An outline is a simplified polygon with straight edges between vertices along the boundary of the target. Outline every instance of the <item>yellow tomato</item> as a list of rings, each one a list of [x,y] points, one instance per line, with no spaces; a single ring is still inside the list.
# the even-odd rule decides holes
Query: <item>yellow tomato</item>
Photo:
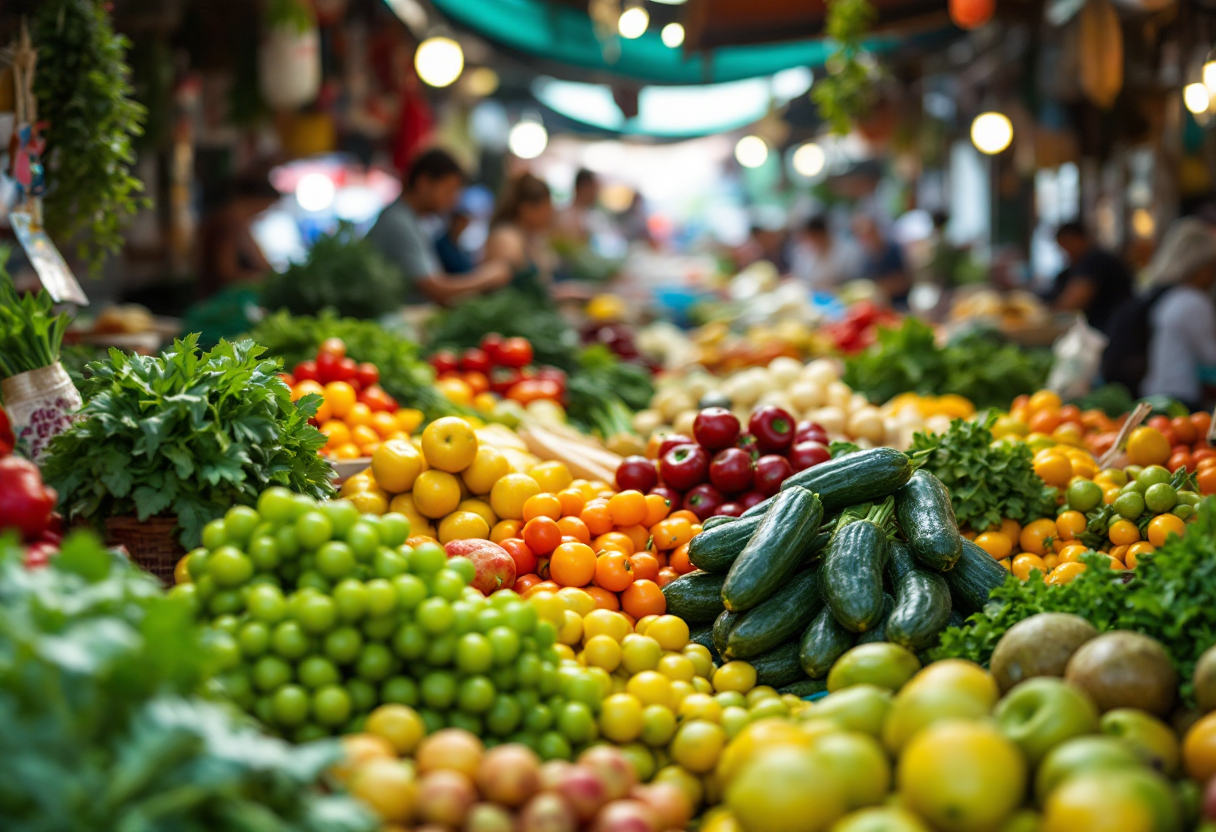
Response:
[[[723,665],[716,670],[712,679],[715,690],[719,692],[728,691],[734,691],[745,693],[755,686],[757,674],[755,668],[746,662],[740,661],[731,661]]]
[[[637,698],[644,706],[659,705],[671,710],[673,704],[672,699],[671,682],[668,678],[655,671],[643,671],[630,678],[626,684],[626,691]]]
[[[458,417],[444,417],[433,421],[422,433],[422,450],[427,461],[433,468],[453,474],[463,471],[474,461],[478,450],[478,441],[473,429],[465,420]]]
[[[335,417],[340,419],[346,417],[356,403],[357,395],[354,389],[348,382],[336,381],[325,385],[323,395],[328,406]]]
[[[632,633],[629,622],[623,614],[614,611],[602,609],[593,609],[585,614],[585,629],[588,637],[606,635],[619,642],[623,642],[626,637]],[[656,664],[658,659],[656,654],[655,658]]]
[[[569,487],[573,481],[573,477],[565,464],[559,461],[547,461],[534,466],[527,471],[528,475],[532,477],[540,486],[543,492],[556,493]]]
[[[412,408],[401,408],[393,414],[396,423],[397,429],[407,434],[412,434],[421,424],[424,418],[424,413],[420,410]]]
[[[1012,542],[1003,532],[985,532],[976,537],[975,544],[997,560],[1007,558],[1012,550]]]
[[[1168,440],[1162,433],[1154,428],[1146,426],[1140,426],[1133,430],[1129,436],[1126,449],[1129,463],[1133,465],[1147,466],[1152,465],[1164,465],[1168,460],[1171,452],[1171,448]]]
[[[450,473],[433,469],[425,471],[417,477],[412,493],[415,505],[419,513],[425,517],[433,519],[439,519],[456,510],[462,497],[458,479]]]
[[[396,494],[407,492],[412,489],[417,478],[422,472],[422,455],[411,442],[400,440],[389,440],[382,443],[372,456],[371,471],[378,484],[387,491]]]
[[[1032,570],[1037,570],[1042,575],[1048,574],[1048,570],[1043,559],[1036,555],[1029,553],[1020,553],[1013,558],[1011,570],[1019,579],[1024,580],[1028,579]]]
[[[436,381],[434,385],[448,400],[458,405],[471,406],[474,395],[472,388],[463,380],[456,378],[444,378]]]
[[[726,741],[725,731],[719,725],[704,719],[693,719],[683,723],[679,728],[669,750],[674,762],[695,773],[706,773],[716,766]]]
[[[1023,551],[1042,556],[1047,553],[1050,546],[1050,541],[1054,540],[1058,534],[1056,524],[1052,519],[1044,518],[1030,522],[1022,531],[1019,540],[1020,546]]]
[[[617,744],[629,743],[641,737],[643,726],[643,704],[634,696],[627,693],[617,693],[605,698],[601,705],[599,719],[600,730],[604,737]]]
[[[650,624],[646,631],[646,635],[656,640],[664,650],[671,651],[682,650],[688,643],[690,632],[688,624],[682,619],[673,615],[662,615]]]
[[[1056,452],[1049,452],[1040,456],[1036,456],[1033,466],[1035,472],[1046,484],[1060,488],[1066,487],[1072,475],[1072,463],[1064,454]]]
[[[478,515],[483,518],[492,531],[493,527],[497,524],[498,520],[488,502],[479,499],[469,498],[461,501],[457,508],[458,511],[471,512]]]
[[[484,518],[478,514],[468,511],[456,510],[442,519],[438,528],[440,544],[446,544],[454,540],[481,539],[487,539],[490,527]]]
[[[530,497],[540,493],[542,489],[535,479],[525,474],[509,474],[500,478],[493,486],[490,493],[490,503],[496,515],[504,519],[521,519],[523,514],[523,504]]]
[[[389,509],[389,504],[387,496],[381,489],[369,489],[364,491],[354,493],[347,498],[358,510],[362,514],[384,515]]]
[[[461,474],[462,478],[466,485],[473,494],[483,495],[489,494],[495,483],[510,472],[510,467],[507,458],[496,448],[486,445],[480,445],[472,462]]]
[[[1031,412],[1049,409],[1059,409],[1062,405],[1062,400],[1058,394],[1049,390],[1040,390],[1033,394],[1030,398],[1028,405]]]
[[[1078,575],[1082,572],[1086,571],[1087,567],[1084,563],[1074,562],[1060,562],[1045,579],[1045,583],[1053,585],[1064,585],[1069,583]]]
[[[620,643],[608,635],[596,635],[584,641],[583,656],[588,666],[599,667],[609,672],[615,671],[621,664],[622,651]]]
[[[1185,530],[1185,522],[1173,514],[1164,514],[1154,517],[1148,524],[1148,540],[1155,548],[1163,545],[1170,534],[1182,535]]]

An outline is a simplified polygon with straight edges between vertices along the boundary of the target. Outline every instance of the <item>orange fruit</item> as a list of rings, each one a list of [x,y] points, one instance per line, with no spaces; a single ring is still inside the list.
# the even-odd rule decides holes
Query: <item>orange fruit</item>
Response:
[[[358,446],[350,442],[348,442],[337,446],[333,449],[332,454],[335,459],[348,460],[359,459],[362,453]]]
[[[596,585],[612,592],[620,592],[632,584],[634,579],[630,560],[624,553],[613,551],[607,551],[597,557],[595,566],[594,579]]]
[[[597,500],[589,500],[579,515],[593,536],[606,533],[612,530],[613,526],[611,515],[607,506],[607,501]]]
[[[411,442],[400,440],[389,440],[382,443],[372,456],[371,469],[377,483],[388,492],[398,494],[410,491],[423,468],[422,454]]]
[[[1154,428],[1146,426],[1140,426],[1133,430],[1128,440],[1126,448],[1129,464],[1146,466],[1151,465],[1162,465],[1170,458],[1171,448],[1168,439],[1159,431]]]
[[[401,408],[393,414],[397,427],[397,429],[407,434],[412,434],[421,424],[424,418],[423,412],[413,408]]]
[[[584,522],[578,516],[564,516],[557,521],[558,528],[561,530],[563,537],[572,537],[585,544],[590,544],[591,540],[591,535]]]
[[[1158,548],[1164,544],[1171,533],[1181,536],[1185,530],[1185,522],[1173,514],[1163,514],[1155,517],[1150,521],[1147,530],[1149,543]]]
[[[581,587],[590,583],[596,574],[596,556],[591,547],[581,543],[563,543],[556,547],[550,558],[549,569],[552,580],[561,586]]]
[[[693,538],[692,525],[685,518],[673,518],[669,517],[651,526],[651,533],[653,537],[655,548],[664,551],[677,548],[689,542]]]
[[[461,477],[470,491],[475,494],[489,494],[495,483],[510,472],[510,464],[505,455],[497,449],[489,446],[479,445],[472,461],[461,473]]]
[[[1080,543],[1073,543],[1064,547],[1058,554],[1058,563],[1074,563],[1081,562],[1081,556],[1090,551],[1088,547]]]
[[[619,599],[616,593],[609,591],[597,586],[591,585],[583,588],[583,591],[589,594],[595,603],[597,609],[612,611],[618,611],[620,607]]]
[[[435,468],[452,474],[460,472],[469,467],[475,460],[478,450],[478,441],[472,427],[465,420],[458,417],[442,417],[429,424],[422,434],[422,451],[428,463]]]
[[[633,550],[636,551],[646,550],[650,541],[650,532],[644,525],[632,525],[616,528],[617,532],[624,535],[630,539],[633,545]]]
[[[643,523],[648,529],[657,523],[666,518],[671,509],[669,502],[666,498],[658,494],[648,494],[645,499],[647,506],[647,515]]]
[[[474,395],[472,388],[465,382],[459,378],[449,377],[436,380],[434,384],[435,388],[450,401],[458,405],[471,406]]]
[[[620,532],[613,531],[599,535],[594,539],[593,544],[596,551],[600,551],[606,549],[611,549],[622,552],[627,555],[632,555],[636,549],[632,540],[630,537]]]
[[[561,500],[555,494],[544,492],[528,497],[522,508],[522,519],[526,522],[538,517],[545,517],[555,521],[562,517],[562,507]]]
[[[433,469],[422,472],[416,479],[412,493],[415,505],[419,513],[430,519],[439,519],[456,510],[461,499],[461,493],[458,479],[450,473]]]
[[[645,496],[641,492],[634,490],[626,490],[611,497],[608,501],[608,509],[613,521],[614,525],[618,527],[640,525],[645,520],[648,512]]]

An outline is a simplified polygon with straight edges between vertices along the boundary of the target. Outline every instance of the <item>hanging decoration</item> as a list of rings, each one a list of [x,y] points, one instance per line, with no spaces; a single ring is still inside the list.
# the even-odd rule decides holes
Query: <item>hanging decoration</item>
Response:
[[[831,125],[833,132],[840,134],[848,133],[854,120],[865,112],[870,103],[875,66],[873,59],[864,49],[864,39],[878,14],[868,0],[829,0],[825,28],[826,36],[836,44],[836,49],[824,64],[828,75],[814,84],[811,91],[811,97],[818,107],[821,117]]]
[[[294,110],[315,100],[321,84],[320,40],[316,20],[311,7],[297,0],[272,0],[267,11],[267,31],[259,48],[258,61],[259,90],[264,101],[274,110]]]
[[[1109,0],[1087,0],[1075,23],[1079,31],[1080,86],[1085,96],[1097,106],[1108,110],[1114,103],[1123,86],[1123,36],[1118,14]]]
[[[949,0],[948,8],[950,17],[956,26],[965,30],[970,30],[978,28],[990,21],[995,11],[995,0]]]

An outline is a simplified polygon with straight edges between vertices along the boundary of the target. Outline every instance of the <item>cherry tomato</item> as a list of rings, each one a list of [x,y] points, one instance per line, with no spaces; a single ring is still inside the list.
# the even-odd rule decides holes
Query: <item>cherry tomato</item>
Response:
[[[392,412],[397,410],[399,406],[395,399],[386,392],[377,383],[367,387],[358,394],[357,401],[364,403],[374,412]]]
[[[514,368],[498,366],[493,368],[489,374],[490,388],[491,391],[501,396],[505,396],[515,384],[522,380],[520,372]]]
[[[537,567],[537,556],[527,545],[523,539],[517,538],[509,538],[500,542],[500,546],[508,552],[515,564],[517,575],[524,575],[534,572]]]
[[[470,372],[474,371],[484,373],[488,373],[490,369],[490,362],[489,358],[485,352],[479,349],[474,348],[466,350],[460,360],[460,368],[466,372]]]
[[[316,361],[316,380],[322,384],[326,384],[340,380],[338,366],[340,359],[335,355],[328,353],[320,353]]]
[[[279,376],[282,381],[290,388],[295,386],[296,382],[295,378],[291,374],[287,373],[280,373]]]
[[[480,342],[480,349],[486,354],[490,361],[491,366],[496,366],[501,364],[501,348],[505,340],[501,334],[493,332],[485,335]]]
[[[522,404],[527,404],[531,402],[543,399],[557,400],[560,396],[561,392],[557,383],[549,380],[533,379],[527,379],[517,383],[509,390],[507,397]]]
[[[378,368],[373,364],[366,362],[357,364],[355,377],[364,388],[367,388],[378,383],[380,374]]]
[[[1196,465],[1190,454],[1185,451],[1177,451],[1172,454],[1167,463],[1168,470],[1172,472],[1176,471],[1180,468],[1185,468],[1189,471]]]
[[[297,364],[292,373],[297,382],[307,380],[318,380],[317,375],[317,363],[313,360],[306,360]]]
[[[525,367],[533,361],[533,349],[531,344],[526,338],[518,337],[513,337],[505,340],[501,346],[499,353],[499,361],[506,366],[518,368]]]
[[[456,371],[459,367],[459,360],[455,353],[447,350],[441,350],[430,356],[429,361],[431,365],[438,374],[442,374]]]
[[[346,356],[346,344],[339,338],[334,337],[325,339],[321,344],[318,350],[318,356],[325,354],[331,355],[339,359]]]
[[[557,368],[546,366],[538,369],[534,378],[541,380],[548,380],[556,382],[564,391],[567,383],[567,376],[565,372]]]
[[[354,360],[348,357],[343,357],[338,359],[336,370],[338,376],[336,380],[351,382],[356,379],[357,369],[358,365]]]

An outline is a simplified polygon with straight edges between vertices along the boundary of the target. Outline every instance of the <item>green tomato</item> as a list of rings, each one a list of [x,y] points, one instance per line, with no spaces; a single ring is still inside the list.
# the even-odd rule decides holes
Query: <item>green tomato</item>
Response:
[[[235,637],[239,629],[240,621],[235,615],[227,613],[216,616],[210,623],[210,628],[215,631],[223,632]]]
[[[426,707],[438,710],[448,710],[455,701],[457,690],[457,683],[455,675],[449,671],[439,670],[432,670],[421,678],[420,692],[423,703]]]
[[[1168,469],[1159,465],[1152,465],[1146,467],[1140,472],[1136,478],[1138,482],[1143,483],[1145,489],[1160,483],[1170,483],[1172,476]]]
[[[490,709],[493,703],[496,692],[494,685],[488,678],[482,675],[475,675],[465,678],[459,685],[457,696],[457,707],[463,712],[480,714]]]
[[[455,616],[452,628],[453,633],[460,635],[474,631],[478,612],[479,605],[467,600],[458,600],[452,603],[452,608]]]
[[[350,576],[354,571],[356,562],[354,553],[347,544],[337,540],[333,540],[323,544],[317,551],[315,556],[317,570],[325,577],[336,581]]]
[[[515,690],[518,686],[518,675],[513,665],[498,667],[493,670],[490,675],[491,679],[499,690]]]
[[[306,570],[301,572],[297,580],[297,589],[308,589],[325,594],[330,592],[332,588],[331,582],[315,570]]]
[[[257,500],[257,509],[262,518],[276,524],[290,523],[295,517],[294,493],[282,486],[272,486],[263,491]]]
[[[270,693],[291,682],[293,675],[291,665],[282,658],[272,655],[264,655],[254,665],[252,671],[252,682],[257,689],[265,693]]]
[[[490,640],[481,634],[469,632],[459,637],[456,648],[456,667],[461,673],[470,674],[486,673],[494,664],[494,651]]]
[[[332,533],[335,538],[345,538],[350,529],[361,519],[357,508],[349,500],[338,499],[322,502],[319,507],[320,511],[328,517],[332,524]]]
[[[187,554],[187,571],[192,581],[196,581],[205,575],[210,554],[208,549],[202,547],[198,547]]]
[[[462,597],[466,582],[458,573],[450,570],[444,569],[433,576],[429,582],[431,594],[450,601],[456,601]]]
[[[200,610],[201,601],[198,595],[197,586],[193,583],[175,585],[170,590],[168,596],[185,605],[191,618],[197,618]]]
[[[395,512],[389,512],[379,517],[379,535],[381,544],[394,549],[404,544],[411,534],[411,525],[409,520],[405,515]]]
[[[334,630],[325,637],[323,649],[327,657],[338,664],[343,665],[353,663],[359,656],[363,647],[363,637],[357,628],[345,626]]]
[[[426,654],[429,638],[424,630],[417,624],[413,622],[406,622],[401,625],[394,634],[392,641],[392,648],[399,657],[406,661],[415,661],[422,658]]]
[[[476,714],[459,711],[453,711],[447,714],[446,721],[446,727],[462,730],[479,737],[483,737],[485,732],[483,723],[480,717]]]
[[[491,605],[486,605],[478,612],[476,629],[480,632],[484,633],[488,633],[495,628],[503,625],[506,620],[505,614],[502,610]]]
[[[398,594],[396,589],[390,581],[382,578],[376,578],[366,582],[367,596],[367,615],[374,617],[387,616],[398,608]]]
[[[416,709],[420,701],[420,696],[418,684],[412,677],[401,675],[396,675],[385,680],[381,687],[380,694],[381,701],[385,703],[402,704]]]
[[[542,660],[541,665],[540,676],[536,690],[543,696],[549,696],[555,693],[559,690],[561,683],[561,678],[558,674],[558,669],[556,663]]]
[[[240,666],[242,661],[242,654],[236,639],[228,632],[213,629],[205,640],[206,652],[218,670],[223,671],[231,670]]]
[[[247,658],[256,658],[265,654],[270,649],[271,631],[266,623],[254,620],[244,624],[237,633],[237,643],[243,655]]]
[[[542,661],[533,653],[524,653],[517,658],[516,666],[517,683],[519,687],[531,690],[539,685],[542,669]]]
[[[518,633],[508,626],[496,626],[487,633],[487,637],[493,648],[495,662],[499,665],[505,665],[514,661],[521,651],[521,639]]]
[[[541,735],[537,745],[537,753],[543,760],[547,761],[556,759],[569,760],[573,758],[573,750],[569,740],[559,732],[550,730],[545,732]]]
[[[1129,480],[1134,480],[1138,478],[1144,469],[1142,466],[1134,465],[1129,465],[1124,467],[1123,472]]]
[[[456,556],[448,560],[446,569],[456,572],[462,579],[465,585],[470,583],[476,578],[476,566],[469,558],[461,556]]]
[[[411,571],[423,577],[428,577],[437,573],[446,565],[447,557],[442,547],[437,544],[428,542],[420,545],[414,549],[410,557],[410,563]]]
[[[450,604],[444,599],[440,597],[430,597],[421,603],[417,609],[416,618],[418,622],[426,632],[435,635],[447,632],[453,625],[455,616]]]
[[[537,646],[541,650],[551,648],[556,644],[557,632],[556,626],[551,621],[538,621],[534,629],[533,633]]]
[[[521,724],[523,719],[523,710],[517,699],[509,695],[500,693],[496,695],[490,708],[484,717],[486,728],[493,734],[500,737],[506,737],[516,730]]]
[[[523,726],[526,731],[534,733],[541,733],[550,729],[554,722],[552,711],[548,706],[542,703],[538,703],[525,709],[523,719]]]
[[[370,563],[381,545],[380,536],[374,524],[361,519],[350,526],[344,535],[344,539],[360,562]]]
[[[403,610],[413,610],[427,598],[428,590],[424,581],[418,576],[411,574],[403,574],[392,578],[392,584],[397,592],[398,602]]]
[[[429,639],[424,659],[428,665],[439,667],[452,665],[455,659],[457,643],[457,636],[452,631],[439,636],[434,636]]]
[[[301,548],[294,525],[284,525],[277,529],[274,536],[278,552],[282,560],[293,560],[299,557]]]
[[[219,548],[229,542],[226,533],[223,519],[215,519],[206,524],[203,530],[201,540],[203,547],[212,551]]]
[[[366,586],[360,581],[353,579],[345,579],[335,586],[332,596],[336,607],[338,616],[343,620],[352,622],[357,621],[365,615],[367,609],[369,592]]]
[[[261,536],[253,539],[248,546],[248,555],[256,571],[261,572],[271,572],[278,566],[281,560],[278,551],[277,544],[274,538],[269,536]]]
[[[337,608],[332,597],[318,593],[310,593],[302,597],[297,596],[293,604],[293,614],[305,631],[315,635],[324,634],[333,628],[337,619]]]
[[[303,724],[308,718],[310,710],[310,700],[307,692],[303,687],[293,684],[287,684],[277,689],[272,696],[272,707],[274,723],[282,727],[295,727]]]
[[[369,639],[375,641],[386,641],[391,638],[398,626],[399,617],[391,614],[384,616],[365,618],[362,624],[363,633]]]
[[[1126,519],[1134,521],[1140,517],[1144,512],[1145,508],[1145,498],[1138,493],[1133,492],[1122,494],[1116,498],[1113,504],[1113,508],[1117,514]]]
[[[559,731],[575,745],[590,741],[596,737],[597,733],[596,721],[592,710],[586,703],[577,701],[567,701],[557,716],[557,726]]]
[[[584,703],[593,713],[597,710],[603,694],[599,682],[592,676],[579,667],[575,674],[566,679],[561,689],[564,697],[571,701]]]
[[[435,710],[430,708],[421,708],[416,710],[423,723],[426,734],[434,733],[447,727],[446,722],[443,715]]]
[[[251,588],[249,595],[246,601],[248,611],[257,620],[274,625],[286,617],[288,609],[287,603],[280,588],[272,584],[261,584]]]
[[[227,697],[239,707],[246,710],[251,708],[255,699],[255,695],[252,685],[251,676],[246,667],[242,666],[224,673],[218,677],[219,687]]]
[[[254,566],[251,560],[236,547],[229,545],[225,545],[211,552],[207,562],[207,575],[213,579],[218,587],[223,588],[238,586],[246,582],[253,576]]]
[[[373,570],[377,577],[391,579],[408,572],[408,561],[399,554],[396,550],[380,546],[373,556]]]
[[[272,633],[271,645],[274,653],[290,661],[296,661],[311,653],[314,648],[314,643],[298,622],[293,620],[287,620],[277,624]]]
[[[335,684],[340,680],[341,676],[336,666],[327,657],[316,655],[310,655],[301,662],[297,668],[297,676],[301,684],[310,689],[316,690],[326,685]]]
[[[1184,521],[1188,520],[1196,514],[1196,507],[1190,505],[1182,504],[1174,507],[1170,512]]]
[[[273,724],[273,706],[271,696],[261,696],[256,698],[253,711],[256,718],[264,724],[269,725]]]
[[[335,684],[330,684],[319,689],[313,694],[312,703],[313,714],[319,724],[329,726],[338,726],[348,721],[351,714],[352,702],[349,694],[342,686]]]
[[[1151,485],[1146,491],[1144,497],[1146,508],[1155,515],[1170,511],[1178,504],[1178,491],[1168,483],[1158,483]]]
[[[333,535],[333,524],[329,516],[321,511],[311,510],[297,517],[294,524],[296,536],[301,547],[306,550],[315,550],[330,540]]]
[[[224,518],[224,526],[225,538],[229,543],[237,545],[243,544],[249,540],[254,530],[263,521],[257,511],[247,506],[237,505],[227,511]]]
[[[1179,490],[1177,493],[1179,503],[1192,506],[1198,506],[1202,499],[1200,494],[1190,490]]]
[[[355,672],[359,678],[372,682],[378,682],[388,678],[395,671],[397,662],[390,649],[386,645],[376,642],[365,645],[356,665]]]
[[[1102,503],[1103,495],[1101,487],[1097,484],[1090,480],[1077,480],[1067,487],[1067,500],[1070,508],[1084,513],[1095,509]]]
[[[523,637],[534,632],[539,620],[537,610],[532,604],[525,602],[513,602],[501,607],[504,618],[504,623]],[[501,594],[501,589],[495,596]]]
[[[244,604],[241,593],[236,589],[223,589],[215,592],[209,599],[207,603],[209,612],[214,616],[232,615],[242,612],[244,608]]]
[[[300,745],[323,740],[331,736],[331,732],[326,728],[311,722],[300,726],[292,733],[291,738],[293,743]]]

